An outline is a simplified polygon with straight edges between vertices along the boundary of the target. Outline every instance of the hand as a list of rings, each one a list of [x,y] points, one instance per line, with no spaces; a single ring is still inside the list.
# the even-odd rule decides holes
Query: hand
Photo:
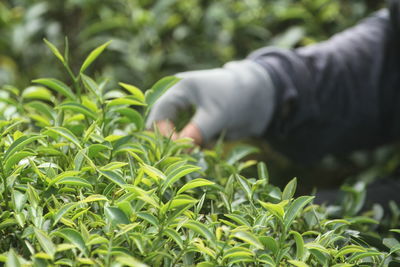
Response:
[[[226,131],[226,137],[232,139],[261,135],[265,130],[272,116],[274,105],[274,88],[268,74],[258,63],[248,60],[227,63],[223,68],[188,72],[175,75],[183,79],[167,91],[155,104],[149,115],[146,125],[150,129],[155,124],[163,135],[174,138],[188,137],[193,139],[196,144],[206,144],[224,130]],[[179,133],[175,133],[175,127],[172,122],[176,117],[178,113],[187,111],[192,106],[196,107],[196,111],[190,122]]]

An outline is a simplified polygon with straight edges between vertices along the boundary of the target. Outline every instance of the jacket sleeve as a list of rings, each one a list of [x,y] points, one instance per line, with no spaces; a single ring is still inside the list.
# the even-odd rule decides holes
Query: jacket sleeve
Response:
[[[290,50],[283,50],[271,48],[263,48],[252,53],[249,58],[262,65],[273,79],[277,91],[276,96],[276,108],[273,121],[267,130],[266,135],[271,144],[296,160],[307,162],[317,160],[328,153],[337,154],[346,153],[352,150],[370,148],[391,140],[396,131],[387,116],[393,110],[392,106],[396,104],[395,98],[400,101],[397,91],[400,91],[399,72],[400,53],[398,38],[393,21],[387,9],[378,12],[351,28],[334,36],[325,42],[301,48]],[[383,127],[392,127],[384,130]]]

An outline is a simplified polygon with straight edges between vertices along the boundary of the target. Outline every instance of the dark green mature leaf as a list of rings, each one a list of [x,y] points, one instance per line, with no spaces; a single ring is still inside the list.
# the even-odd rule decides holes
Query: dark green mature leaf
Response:
[[[16,153],[8,157],[4,164],[4,170],[7,174],[11,171],[15,164],[16,164],[22,160],[23,159],[27,157],[36,155],[37,154],[31,151],[19,151],[21,152],[16,152]]]
[[[82,239],[82,235],[79,232],[74,229],[70,228],[64,228],[54,232],[53,234],[56,235],[60,236],[69,242],[73,244],[77,247],[88,257],[88,251],[83,238]]]
[[[70,99],[70,100],[74,100],[77,98],[76,97],[70,87],[67,86],[67,85],[60,81],[52,78],[41,78],[43,79],[38,79],[31,81],[34,83],[42,84],[55,91]]]
[[[99,170],[99,173],[108,179],[112,182],[122,187],[122,186],[126,184],[126,183],[122,176],[120,175],[115,171],[103,171]]]
[[[39,229],[35,228],[34,227],[34,232],[37,239],[43,250],[52,258],[54,257],[56,250],[56,248],[54,244],[48,235],[43,231]]]
[[[314,199],[314,197],[312,196],[301,196],[293,201],[290,205],[288,209],[285,214],[284,221],[285,226],[288,227],[289,227],[295,218],[304,207]]]
[[[4,155],[3,160],[3,162],[7,162],[9,158],[17,152],[21,150],[26,146],[31,143],[44,137],[43,135],[24,135],[26,136],[22,136],[13,142]]]
[[[142,130],[144,125],[144,121],[142,115],[134,109],[126,107],[123,107],[115,109],[115,111],[124,116],[128,118],[131,122],[135,124],[137,130]]]
[[[130,221],[123,211],[116,207],[105,207],[104,210],[106,216],[110,221],[113,224],[129,224],[130,222]]]
[[[215,236],[206,226],[201,223],[197,221],[191,220],[190,220],[181,225],[184,227],[192,230],[198,234],[202,236],[211,241],[214,240],[215,240]]]
[[[112,41],[109,41],[104,44],[94,49],[88,56],[83,63],[80,70],[80,73],[83,73],[92,63],[105,49],[111,42]]]
[[[301,260],[303,259],[304,253],[304,242],[303,238],[298,232],[294,231],[290,231],[290,234],[294,237],[296,245],[296,259]]]

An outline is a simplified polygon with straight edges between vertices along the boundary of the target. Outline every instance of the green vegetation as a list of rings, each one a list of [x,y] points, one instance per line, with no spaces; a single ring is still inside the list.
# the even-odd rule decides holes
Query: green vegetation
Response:
[[[376,205],[372,211],[360,212],[365,193],[363,183],[344,187],[347,193],[341,206],[318,206],[313,203],[313,196],[296,196],[297,178],[281,188],[272,185],[266,164],[247,158],[258,150],[248,145],[233,146],[227,153],[220,140],[214,148],[201,150],[184,139],[175,141],[144,129],[144,122],[153,102],[180,79],[168,75],[181,71],[217,66],[229,60],[243,57],[253,50],[267,44],[289,47],[317,42],[350,25],[381,5],[380,1],[348,1],[308,0],[252,1],[146,0],[135,1],[119,0],[106,4],[99,1],[54,0],[50,1],[26,0],[8,0],[0,2],[0,183],[0,265],[13,266],[257,266],[395,266],[400,263],[399,223],[400,213],[395,203],[391,203],[392,217],[382,223],[382,210]],[[372,175],[397,168],[399,158],[394,157],[375,166]]]
[[[160,95],[179,80],[174,77],[163,78],[144,94],[136,86],[120,83],[120,89],[104,92],[105,82],[97,82],[84,73],[110,43],[106,43],[93,50],[83,62],[77,75],[71,71],[67,54],[62,54],[51,42],[45,41],[70,76],[72,86],[53,78],[34,79],[32,85],[20,93],[13,87],[3,87],[7,94],[2,114],[11,116],[8,120],[1,120],[0,165],[1,187],[0,260],[8,266],[87,265],[110,266],[233,266],[384,266],[395,260],[400,249],[400,244],[395,238],[387,238],[382,241],[390,250],[379,250],[362,237],[378,222],[371,218],[359,216],[339,219],[330,219],[328,210],[312,204],[313,196],[294,197],[298,180],[293,179],[282,191],[270,183],[266,164],[241,160],[256,150],[252,147],[238,146],[225,158],[219,147],[211,151],[184,153],[187,149],[193,149],[188,140],[171,141],[155,132],[143,131],[143,122],[148,111]],[[241,175],[242,171],[256,166],[259,177],[247,178]]]

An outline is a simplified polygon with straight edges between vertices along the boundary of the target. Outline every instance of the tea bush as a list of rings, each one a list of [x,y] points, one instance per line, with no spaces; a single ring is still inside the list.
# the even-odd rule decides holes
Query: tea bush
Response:
[[[378,222],[372,218],[357,216],[331,219],[329,209],[313,204],[313,196],[294,197],[297,183],[295,178],[282,190],[270,184],[266,164],[243,158],[256,151],[252,147],[238,146],[225,156],[218,145],[214,150],[200,151],[184,139],[173,141],[155,132],[145,131],[143,123],[149,110],[160,95],[179,80],[174,77],[163,78],[144,93],[133,85],[119,82],[119,88],[109,88],[106,80],[95,80],[84,73],[110,43],[106,43],[93,50],[83,62],[77,74],[71,70],[67,46],[63,54],[54,45],[47,41],[47,45],[65,68],[70,80],[65,82],[52,78],[34,79],[32,85],[21,92],[12,86],[6,86],[1,90],[0,189],[0,261],[7,266],[78,266],[85,265],[108,266],[321,266],[384,266],[399,260],[400,244],[393,236],[379,241],[377,246],[362,234],[374,230]],[[258,177],[243,177],[243,171],[249,168],[258,168]],[[392,229],[392,236],[400,232],[396,229]]]

